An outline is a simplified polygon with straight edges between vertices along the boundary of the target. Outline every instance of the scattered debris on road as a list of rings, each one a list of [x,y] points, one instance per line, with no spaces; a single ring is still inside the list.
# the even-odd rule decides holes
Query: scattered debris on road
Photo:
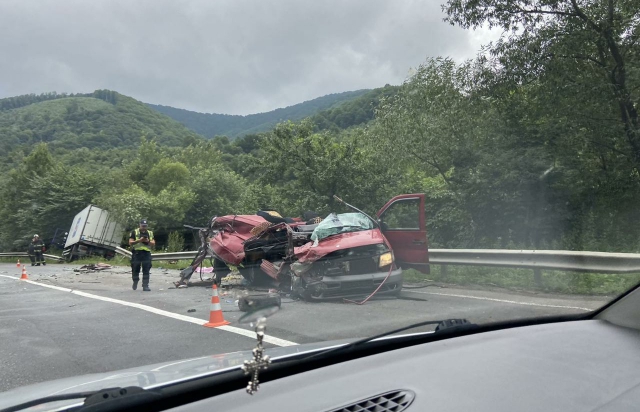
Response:
[[[275,306],[281,307],[281,297],[277,294],[270,294],[256,295],[252,295],[242,296],[238,301],[238,306],[241,311],[246,312],[250,310],[255,310],[266,307]]]
[[[196,309],[190,309],[186,312],[191,313],[196,312]]]
[[[224,286],[239,285],[243,285],[244,278],[241,274],[237,273],[239,274],[231,274],[227,276],[221,280],[221,285]]]
[[[105,270],[114,268],[113,267],[113,266],[108,264],[102,263],[98,263],[96,264],[92,264],[84,265],[79,268],[74,269],[74,272],[85,273],[92,273],[92,272]]]

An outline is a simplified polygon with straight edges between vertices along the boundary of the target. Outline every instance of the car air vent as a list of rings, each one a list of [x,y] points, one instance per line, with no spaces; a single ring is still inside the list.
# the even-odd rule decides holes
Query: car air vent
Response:
[[[415,393],[407,390],[397,390],[374,396],[327,412],[399,412],[404,410],[411,404],[415,397]]]

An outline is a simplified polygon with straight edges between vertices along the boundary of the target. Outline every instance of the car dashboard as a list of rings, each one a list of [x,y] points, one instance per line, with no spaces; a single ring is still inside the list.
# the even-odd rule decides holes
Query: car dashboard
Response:
[[[640,331],[612,324],[603,320],[582,320],[499,330],[421,344],[353,360],[262,383],[258,393],[250,397],[244,390],[238,390],[178,407],[172,410],[183,412],[218,410],[223,411],[306,411],[313,412],[336,411],[507,411],[603,411],[638,410],[640,403]]]

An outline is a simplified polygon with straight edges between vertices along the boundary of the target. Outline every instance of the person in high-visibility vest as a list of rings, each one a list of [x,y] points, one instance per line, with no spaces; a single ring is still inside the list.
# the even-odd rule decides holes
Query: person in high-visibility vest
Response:
[[[152,263],[151,256],[151,251],[155,246],[155,240],[152,231],[148,230],[148,224],[146,218],[140,221],[139,227],[130,233],[129,244],[131,246],[132,256],[131,262],[132,270],[132,278],[133,282],[132,289],[136,290],[138,285],[140,271],[142,268],[143,276],[142,281],[143,291],[150,291],[149,285],[150,277],[150,271]]]
[[[37,233],[32,237],[32,241],[29,245],[28,252],[29,257],[31,261],[31,266],[39,266],[42,262],[42,265],[47,265],[43,257],[43,254],[46,249],[44,244]]]

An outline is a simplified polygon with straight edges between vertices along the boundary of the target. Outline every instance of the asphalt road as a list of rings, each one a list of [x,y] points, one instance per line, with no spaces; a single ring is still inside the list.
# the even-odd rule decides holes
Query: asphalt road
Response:
[[[0,356],[3,366],[0,370],[0,392],[26,384],[81,374],[110,371],[148,364],[254,348],[255,342],[249,326],[237,324],[243,313],[239,311],[236,302],[238,292],[221,290],[221,304],[225,319],[231,322],[231,327],[223,329],[204,328],[201,324],[208,320],[211,289],[203,287],[173,288],[172,281],[177,280],[176,271],[152,270],[151,292],[132,291],[129,270],[125,267],[92,273],[76,273],[72,265],[51,264],[45,267],[28,267],[29,282],[19,281],[20,270],[10,264],[0,264]],[[267,333],[271,338],[269,346],[293,344],[368,336],[424,320],[450,318],[466,318],[473,322],[482,323],[517,318],[554,315],[564,313],[582,313],[600,306],[608,299],[603,297],[519,294],[502,290],[478,290],[447,287],[426,287],[412,290],[402,299],[389,298],[374,299],[361,306],[337,302],[310,303],[283,299],[282,309],[268,320]]]

